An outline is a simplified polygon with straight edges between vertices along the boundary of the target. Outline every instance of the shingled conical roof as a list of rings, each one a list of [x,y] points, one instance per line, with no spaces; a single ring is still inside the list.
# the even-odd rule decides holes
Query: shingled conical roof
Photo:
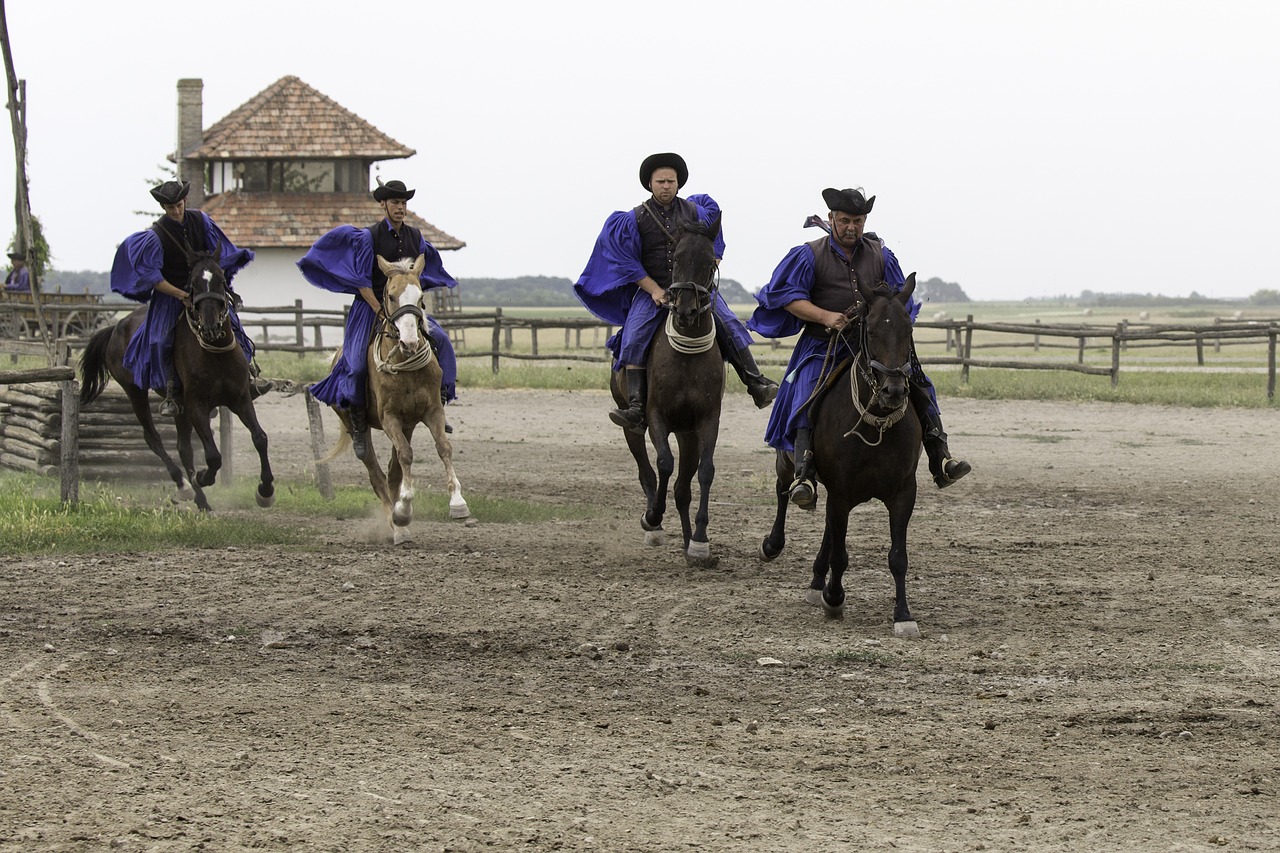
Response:
[[[406,158],[416,154],[415,150],[398,142],[294,76],[285,76],[271,85],[206,130],[201,144],[183,153],[183,157],[208,160],[249,159],[329,159],[352,158],[379,160]]]

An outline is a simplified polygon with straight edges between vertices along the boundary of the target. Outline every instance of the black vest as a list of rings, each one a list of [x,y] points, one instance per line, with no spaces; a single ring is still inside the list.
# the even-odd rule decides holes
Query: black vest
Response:
[[[634,210],[641,241],[641,264],[649,276],[665,289],[671,286],[676,231],[682,223],[692,223],[698,221],[698,210],[696,205],[682,198],[676,197],[666,212],[652,199],[638,206]]]
[[[857,289],[857,282],[873,287],[883,280],[884,272],[883,243],[874,234],[868,233],[853,247],[851,262],[837,254],[828,235],[807,244],[814,255],[815,263],[814,283],[808,300],[822,309],[842,313],[860,299]]]
[[[387,278],[380,268],[377,262],[378,257],[394,262],[407,258],[416,259],[422,240],[420,232],[406,223],[402,225],[398,235],[389,228],[384,219],[367,229],[371,236],[374,256],[371,279],[372,288],[376,299],[381,302],[384,295]]]
[[[189,253],[210,251],[206,238],[205,216],[198,211],[186,210],[182,225],[165,216],[155,222],[152,227],[160,241],[163,256],[161,274],[165,281],[183,290],[188,288],[190,277]]]

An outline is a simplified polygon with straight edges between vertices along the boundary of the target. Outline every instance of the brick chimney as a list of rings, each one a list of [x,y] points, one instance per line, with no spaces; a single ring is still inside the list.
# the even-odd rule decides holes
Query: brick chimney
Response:
[[[187,201],[188,207],[199,208],[205,199],[204,164],[201,159],[185,159],[184,154],[199,146],[203,140],[202,97],[203,81],[198,78],[178,79],[177,84],[178,102],[177,150],[175,156],[178,179],[192,182]]]

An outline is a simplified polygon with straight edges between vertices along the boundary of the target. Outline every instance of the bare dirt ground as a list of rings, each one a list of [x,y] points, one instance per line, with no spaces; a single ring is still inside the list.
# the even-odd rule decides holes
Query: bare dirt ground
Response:
[[[414,544],[394,549],[367,519],[319,521],[259,510],[307,533],[310,546],[54,559],[0,558],[0,850],[639,851],[1280,850],[1280,568],[1280,412],[943,401],[954,449],[973,463],[975,474],[942,493],[923,480],[910,536],[912,605],[923,636],[894,639],[885,511],[878,504],[856,510],[846,619],[832,622],[802,601],[822,516],[793,513],[788,549],[775,563],[760,563],[755,550],[772,517],[771,455],[759,442],[765,418],[741,392],[727,397],[712,511],[713,569],[688,567],[673,540],[658,550],[641,544],[639,485],[603,393],[469,392],[449,411],[464,492],[567,506],[561,522],[467,525],[418,513]],[[269,396],[260,406],[283,479],[304,477],[309,456],[303,399]],[[421,437],[420,488],[441,492],[439,463]],[[363,482],[363,470],[349,458],[334,469],[338,482]],[[246,435],[235,446],[239,472],[253,470]]]

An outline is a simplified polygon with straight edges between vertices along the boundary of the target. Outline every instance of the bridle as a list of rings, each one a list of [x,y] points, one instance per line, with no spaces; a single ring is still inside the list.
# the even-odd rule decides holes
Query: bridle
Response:
[[[902,366],[891,368],[870,357],[868,326],[864,312],[858,318],[860,346],[850,371],[850,386],[852,403],[860,418],[843,437],[855,436],[871,447],[878,446],[883,439],[885,432],[901,420],[905,415],[910,395],[904,397],[901,403],[884,415],[871,414],[870,409],[879,405],[884,408],[880,400],[884,387],[884,380],[894,377],[901,377],[909,384],[911,380],[911,362],[910,357]],[[876,440],[872,442],[858,432],[858,427],[865,423],[877,430]],[[871,393],[869,404],[864,405],[861,399],[859,377]]]
[[[386,301],[389,297],[389,293],[385,293],[383,307],[379,312],[374,351],[374,367],[380,372],[391,374],[421,370],[433,361],[433,353],[429,336],[426,330],[425,313],[418,303],[399,305],[389,316],[386,312]],[[423,339],[424,344],[417,352],[407,353],[402,348],[396,323],[405,316],[413,316],[416,325]],[[394,345],[384,358],[382,354],[382,342],[387,339],[394,341]],[[402,356],[399,360],[391,360],[398,354]]]
[[[193,270],[190,281],[191,293],[190,307],[184,307],[184,313],[188,325],[202,349],[211,352],[228,352],[238,345],[234,335],[229,334],[228,320],[230,311],[228,298],[224,290],[214,291],[213,286],[214,277],[223,275],[216,262],[211,259]],[[210,301],[216,302],[218,311],[213,325],[204,324],[200,304]],[[196,292],[197,282],[205,282],[206,290]],[[219,343],[224,338],[229,338],[225,344]]]
[[[710,285],[705,285],[692,281],[675,281],[667,289],[667,310],[666,331],[669,343],[676,352],[687,355],[703,354],[715,345],[716,329],[714,320],[707,334],[692,336],[683,334],[676,329],[672,307],[672,293],[694,292],[697,307],[694,313],[694,319],[699,318],[711,310],[715,294],[718,288],[719,273],[717,269],[713,271]]]

